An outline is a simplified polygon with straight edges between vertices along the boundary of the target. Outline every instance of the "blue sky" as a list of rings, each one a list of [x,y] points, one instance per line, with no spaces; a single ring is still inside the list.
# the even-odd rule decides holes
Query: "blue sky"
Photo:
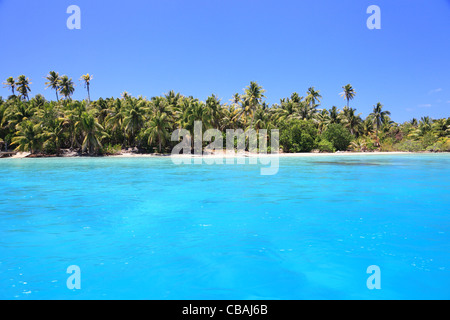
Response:
[[[241,94],[250,81],[256,81],[266,89],[266,102],[275,103],[294,92],[305,93],[308,87],[313,86],[323,95],[322,107],[345,106],[345,100],[339,96],[344,84],[351,83],[358,94],[350,104],[365,116],[371,112],[373,105],[380,101],[392,114],[393,120],[400,122],[427,115],[437,118],[450,116],[450,0],[318,0],[314,1],[292,0],[130,0],[126,1],[44,0],[0,0],[0,80],[24,74],[32,80],[32,95],[40,93],[49,99],[54,99],[54,92],[44,87],[44,76],[51,70],[70,76],[77,84],[74,98],[83,99],[87,94],[79,79],[82,74],[89,73],[94,76],[91,86],[91,98],[118,96],[124,91],[149,98],[172,90],[204,100],[213,92],[226,103],[236,91]],[[66,27],[67,7],[74,4],[81,8],[81,30],[70,30]],[[365,23],[370,16],[366,11],[370,5],[378,5],[381,10],[381,30],[369,30]],[[1,87],[0,96],[9,96],[8,89]]]

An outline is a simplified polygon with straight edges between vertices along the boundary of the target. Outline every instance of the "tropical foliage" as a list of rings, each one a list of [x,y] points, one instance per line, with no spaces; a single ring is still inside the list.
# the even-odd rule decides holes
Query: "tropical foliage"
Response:
[[[120,98],[100,98],[91,102],[91,88],[92,76],[87,74],[80,77],[87,92],[87,99],[80,101],[71,98],[76,88],[71,78],[51,70],[46,77],[46,87],[55,91],[56,101],[47,101],[40,93],[30,98],[31,82],[24,74],[17,78],[9,77],[2,84],[12,92],[6,100],[0,97],[0,147],[4,150],[12,149],[46,155],[60,155],[63,148],[87,155],[114,154],[129,148],[142,152],[170,152],[177,142],[171,141],[171,134],[177,129],[185,129],[193,136],[195,121],[202,121],[203,130],[214,128],[223,132],[227,129],[253,129],[259,134],[261,130],[280,129],[280,147],[283,152],[309,152],[316,150],[321,152],[350,151],[450,151],[450,118],[436,119],[425,117],[400,124],[393,122],[390,117],[391,113],[379,102],[373,106],[373,111],[364,120],[356,109],[349,106],[351,100],[355,99],[356,92],[350,84],[343,87],[342,95],[346,102],[342,109],[335,106],[328,108],[321,106],[321,93],[313,87],[308,88],[304,96],[295,92],[271,106],[264,101],[266,91],[256,82],[252,82],[240,93],[234,94],[229,103],[224,103],[216,95],[211,95],[204,101],[172,91],[164,95],[150,98],[134,97],[125,91]]]

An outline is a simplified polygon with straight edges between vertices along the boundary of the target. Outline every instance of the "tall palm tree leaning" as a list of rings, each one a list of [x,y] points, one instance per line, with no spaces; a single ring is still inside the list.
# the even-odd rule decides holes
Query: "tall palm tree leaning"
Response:
[[[353,98],[355,97],[356,93],[354,89],[351,85],[352,84],[347,84],[346,86],[342,87],[344,91],[341,94],[342,97],[346,97],[345,98],[347,101],[347,107],[349,107],[349,101],[354,99]]]
[[[378,140],[378,133],[379,129],[384,121],[385,117],[390,115],[391,113],[388,111],[382,111],[383,105],[379,102],[374,106],[373,111],[369,116],[373,119],[376,129],[376,136]]]
[[[25,99],[29,101],[28,91],[29,93],[31,90],[29,86],[31,83],[29,79],[24,75],[21,75],[17,78],[16,83],[17,91],[19,92],[22,99],[25,100]]]
[[[59,73],[58,73],[54,71],[50,71],[48,75],[44,78],[48,80],[48,82],[45,82],[46,88],[50,88],[54,90],[55,90],[56,94],[57,101],[59,101],[58,92],[60,88],[59,86],[60,84],[60,78]]]
[[[90,103],[90,81],[92,80],[93,76],[88,73],[86,75],[82,75],[80,79],[80,81],[84,81],[84,85],[87,90],[88,96],[88,103]]]
[[[60,78],[59,83],[59,89],[60,93],[64,96],[66,100],[68,100],[75,90],[74,88],[74,84],[71,78],[69,79],[67,75],[64,75]]]
[[[8,77],[4,83],[3,81],[4,87],[5,88],[9,88],[12,92],[13,97],[15,95],[15,91],[16,83],[14,78],[12,77]]]

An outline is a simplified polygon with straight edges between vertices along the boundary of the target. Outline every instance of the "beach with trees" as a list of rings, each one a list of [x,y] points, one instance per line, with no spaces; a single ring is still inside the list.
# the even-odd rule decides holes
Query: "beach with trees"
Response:
[[[140,96],[134,97],[124,91],[120,97],[101,98],[91,101],[90,88],[93,76],[89,74],[82,75],[80,79],[88,96],[83,100],[72,100],[76,83],[68,76],[51,70],[46,77],[46,88],[54,90],[56,100],[50,101],[40,94],[30,97],[32,81],[24,75],[6,78],[2,84],[12,92],[8,98],[0,98],[0,147],[3,152],[12,151],[27,152],[34,156],[86,155],[91,156],[120,154],[124,150],[131,150],[142,154],[169,153],[177,142],[170,141],[171,133],[182,128],[193,134],[194,122],[201,121],[205,130],[212,128],[223,132],[227,129],[260,130],[280,129],[280,153],[339,152],[450,152],[450,118],[434,119],[427,117],[398,124],[392,120],[390,111],[380,102],[374,102],[373,111],[365,118],[350,104],[358,92],[349,84],[342,86],[343,107],[321,105],[321,91],[312,86],[303,93],[295,92],[272,105],[265,102],[265,89],[254,80],[240,92],[235,93],[229,101],[222,101],[213,93],[204,101],[172,91],[160,96],[148,98]]]

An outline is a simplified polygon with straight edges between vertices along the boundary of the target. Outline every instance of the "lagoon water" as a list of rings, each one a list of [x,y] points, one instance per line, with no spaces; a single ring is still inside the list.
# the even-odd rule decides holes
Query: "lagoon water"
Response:
[[[279,173],[273,176],[261,176],[259,165],[174,165],[169,158],[98,158],[4,159],[0,160],[0,299],[450,299],[450,154],[387,155],[300,157],[281,158]],[[68,290],[66,269],[72,265],[80,266],[81,273],[81,290]],[[369,290],[367,268],[372,265],[380,266],[381,290]]]

